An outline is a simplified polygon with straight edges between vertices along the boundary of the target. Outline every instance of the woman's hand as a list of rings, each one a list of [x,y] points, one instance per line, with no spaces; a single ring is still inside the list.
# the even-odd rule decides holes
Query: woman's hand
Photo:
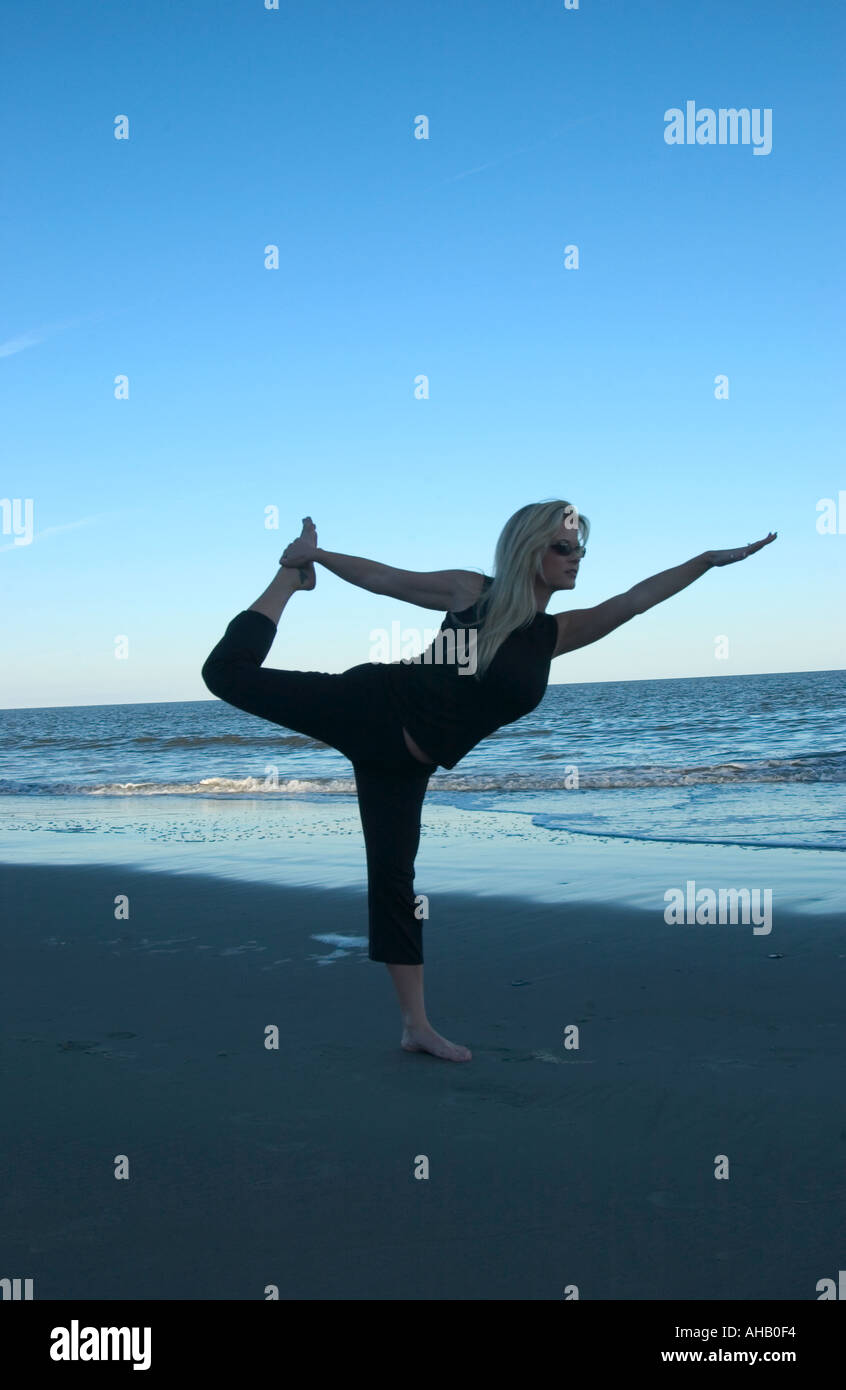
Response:
[[[711,550],[704,553],[706,559],[710,565],[720,567],[743,560],[774,540],[778,533],[769,533],[767,537],[741,548],[732,550]]]
[[[314,532],[314,542],[310,541],[301,536],[290,543],[285,549],[279,562],[282,567],[300,568],[314,561],[317,549],[316,540],[316,532]]]
[[[317,555],[317,532],[311,516],[303,517],[303,528],[300,536],[290,543],[283,552],[279,562],[281,567],[298,569],[300,578],[300,588],[312,590],[316,587],[316,577],[313,563]]]
[[[299,568],[313,561],[315,557],[316,547],[298,538],[287,546],[279,562],[284,567]]]

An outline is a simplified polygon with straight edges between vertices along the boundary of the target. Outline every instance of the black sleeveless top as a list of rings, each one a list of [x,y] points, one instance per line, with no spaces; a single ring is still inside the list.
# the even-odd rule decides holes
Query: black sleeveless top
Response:
[[[558,632],[555,616],[539,611],[526,627],[515,629],[500,646],[483,677],[475,677],[475,651],[470,631],[477,628],[476,604],[460,612],[446,614],[437,637],[420,656],[384,666],[388,690],[408,732],[421,749],[439,765],[451,770],[476,744],[502,726],[514,722],[536,708],[545,693]],[[450,628],[458,634],[453,639],[439,636]],[[483,594],[493,582],[492,577],[484,576]]]

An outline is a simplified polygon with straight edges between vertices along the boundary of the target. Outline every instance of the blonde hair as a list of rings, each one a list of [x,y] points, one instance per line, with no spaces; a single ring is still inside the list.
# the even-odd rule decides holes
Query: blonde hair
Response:
[[[572,526],[573,532],[578,532],[580,546],[586,543],[590,527],[587,517],[580,515],[571,503],[561,500],[549,500],[523,506],[506,523],[496,544],[492,582],[475,605],[475,619],[478,623],[476,642],[476,680],[485,674],[500,646],[514,630],[529,626],[538,612],[534,586],[535,578],[542,578],[543,559],[548,546],[556,537],[562,523]],[[572,520],[578,514],[578,523]]]

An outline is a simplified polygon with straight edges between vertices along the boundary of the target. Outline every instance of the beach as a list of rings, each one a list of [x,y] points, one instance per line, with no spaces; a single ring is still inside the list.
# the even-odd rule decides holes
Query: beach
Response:
[[[675,1360],[793,1361],[814,1383],[829,1312],[803,1306],[846,1297],[846,652],[838,605],[846,569],[846,484],[841,461],[841,211],[831,152],[841,94],[842,8],[826,5],[359,5],[179,5],[14,6],[6,20],[5,185],[21,192],[7,225],[2,335],[4,655],[0,707],[0,1300],[17,1303],[10,1364],[116,1361],[138,1334],[155,1332],[155,1355],[134,1368],[233,1379],[279,1351],[288,1328],[249,1302],[593,1303],[564,1317],[564,1366],[636,1374]]]
[[[425,1000],[432,1027],[473,1052],[467,1064],[402,1051],[400,1010],[386,968],[369,960],[365,853],[351,767],[337,751],[214,700],[2,711],[6,758],[0,786],[0,912],[4,923],[3,1276],[32,1279],[35,1299],[220,1300],[810,1300],[842,1268],[844,999],[843,675],[830,672],[550,687],[537,711],[481,743],[455,771],[437,770],[425,800],[414,884],[424,912]]]
[[[34,1279],[38,1299],[549,1300],[574,1296],[596,1300],[816,1299],[816,1284],[842,1266],[843,1168],[843,996],[846,949],[841,913],[777,908],[768,935],[747,924],[666,923],[660,901],[643,908],[609,900],[555,902],[494,891],[468,868],[464,893],[435,885],[424,930],[427,1010],[434,1027],[474,1052],[471,1063],[453,1064],[400,1049],[400,1017],[386,969],[368,959],[365,889],[263,882],[109,862],[0,864],[6,978],[3,1227],[5,1273]],[[264,1045],[275,1026],[279,1047]]]

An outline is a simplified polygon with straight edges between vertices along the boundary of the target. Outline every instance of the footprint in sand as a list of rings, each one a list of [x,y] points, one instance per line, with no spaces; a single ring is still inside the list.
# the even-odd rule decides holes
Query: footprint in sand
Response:
[[[547,1051],[540,1050],[533,1053],[531,1059],[539,1061],[565,1065],[586,1064],[593,1064],[595,1059],[587,1059],[575,1058],[567,1056],[559,1056]]]
[[[594,1064],[595,1059],[587,1059],[575,1058],[564,1055],[557,1055],[551,1051],[540,1049],[524,1051],[516,1051],[512,1049],[496,1048],[487,1050],[486,1054],[476,1054],[480,1055],[499,1055],[499,1060],[506,1062],[539,1062],[560,1065]]]
[[[78,1052],[106,1057],[120,1056],[131,1057],[136,1054],[122,1053],[116,1054],[102,1046],[99,1041],[83,1040],[66,1040],[57,1044],[58,1050]],[[106,1037],[110,1039],[127,1040],[137,1036],[134,1032],[124,1031],[109,1032]]]

